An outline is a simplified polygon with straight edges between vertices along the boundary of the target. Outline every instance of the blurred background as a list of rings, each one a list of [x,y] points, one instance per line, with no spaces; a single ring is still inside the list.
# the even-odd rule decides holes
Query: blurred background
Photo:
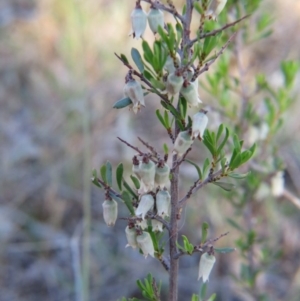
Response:
[[[0,0],[0,301],[53,301],[82,300],[80,271],[84,244],[84,223],[90,220],[91,230],[89,245],[90,276],[89,300],[112,301],[125,296],[136,296],[135,279],[145,277],[149,270],[167,285],[167,276],[160,264],[151,258],[145,259],[135,250],[125,247],[126,243],[124,235],[125,221],[118,221],[114,228],[107,228],[102,219],[103,192],[90,184],[92,168],[98,169],[108,159],[115,167],[122,159],[130,175],[130,162],[133,152],[117,140],[116,135],[140,147],[136,137],[141,136],[162,151],[162,141],[167,137],[151,113],[160,105],[155,97],[147,97],[147,109],[136,115],[126,109],[120,110],[112,109],[113,104],[123,96],[124,77],[127,71],[114,55],[114,51],[129,56],[131,47],[140,48],[140,43],[128,36],[131,30],[129,15],[136,1],[78,0]],[[261,290],[268,293],[272,300],[300,300],[300,209],[284,198],[271,198],[259,219],[272,221],[273,231],[268,237],[275,248],[284,247],[285,254],[273,264],[269,277],[263,277],[259,282]],[[243,52],[244,60],[251,63],[253,74],[264,71],[275,86],[280,82],[278,67],[283,59],[300,60],[300,2],[296,0],[265,0],[261,9],[271,14],[274,19],[272,35],[250,46]],[[204,189],[203,198],[208,200],[199,210],[195,197],[185,212],[180,227],[195,243],[199,242],[201,223],[205,216],[213,224],[213,238],[228,230],[231,234],[220,240],[219,246],[232,246],[237,234],[224,220],[218,207],[223,197],[215,187]],[[285,116],[285,124],[278,136],[278,146],[287,166],[286,179],[291,191],[295,196],[300,195],[300,161],[299,157],[300,137],[299,103],[295,103]],[[219,293],[222,297],[217,300],[253,300],[239,290],[233,281],[239,255],[233,252],[229,255],[220,255],[209,284],[211,291]],[[199,291],[199,284],[196,280],[199,257],[184,258],[181,265],[180,288],[181,300]],[[187,187],[190,175],[196,171],[185,168],[183,172],[182,187]],[[231,215],[231,207],[225,203],[221,210]],[[91,217],[83,213],[91,206]],[[126,216],[125,208],[120,208],[120,216]],[[294,94],[299,92],[299,80]]]

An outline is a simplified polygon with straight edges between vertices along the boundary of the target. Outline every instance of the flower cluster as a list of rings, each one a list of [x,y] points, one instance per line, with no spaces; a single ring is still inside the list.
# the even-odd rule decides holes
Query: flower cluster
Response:
[[[143,10],[140,4],[140,3],[137,2],[135,9],[133,10],[131,14],[131,18],[133,34],[134,38],[139,39],[144,33],[146,29],[147,24],[147,20],[148,21],[150,29],[154,34],[157,33],[159,26],[163,28],[164,26],[164,15],[162,11],[152,6],[151,6],[150,10],[147,15]]]

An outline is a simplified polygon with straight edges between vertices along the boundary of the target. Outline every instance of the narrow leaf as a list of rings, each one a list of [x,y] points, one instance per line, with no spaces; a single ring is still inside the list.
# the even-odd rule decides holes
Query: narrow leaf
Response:
[[[126,97],[125,98],[118,100],[113,106],[113,108],[118,109],[120,109],[126,107],[133,104],[132,103],[132,102],[130,98]]]
[[[209,226],[207,222],[203,222],[202,225],[202,234],[201,243],[205,243],[207,239],[208,232]]]
[[[129,193],[136,199],[138,199],[138,197],[127,182],[124,180],[123,183],[124,186]]]
[[[235,187],[235,185],[230,183],[220,182],[212,182],[212,184],[213,184],[220,187],[221,188],[226,191],[232,191]]]
[[[123,191],[122,196],[122,198],[124,202],[131,214],[131,215],[135,215],[134,209],[132,203],[132,201],[128,192],[127,191]]]
[[[201,179],[202,181],[203,177],[202,179],[202,174],[201,170],[198,165],[190,160],[185,158],[184,161],[192,165],[196,168],[198,175],[199,179]]]
[[[127,58],[124,54],[120,54],[121,60],[122,58],[123,63],[128,64],[129,64],[129,62]]]
[[[102,165],[100,169],[100,172],[102,180],[106,183],[107,183],[106,174],[106,165]]]
[[[231,172],[231,173],[228,174],[229,177],[237,179],[242,179],[246,178],[249,174],[250,172],[245,173],[243,174]]]
[[[214,249],[217,253],[221,253],[225,254],[230,253],[236,251],[236,249],[234,248],[214,248]]]
[[[124,170],[123,163],[121,163],[117,166],[116,173],[116,179],[119,190],[122,190],[122,186],[123,170]]]
[[[145,72],[144,71],[144,66],[141,56],[139,52],[136,48],[132,48],[131,51],[131,55],[133,60],[141,73]]]
[[[242,232],[244,232],[244,229],[235,221],[233,219],[227,218],[227,222],[232,226],[238,230]]]
[[[135,176],[131,175],[130,177],[136,189],[139,189],[140,187],[140,182],[139,181]]]
[[[106,167],[106,176],[107,184],[110,186],[112,186],[112,166],[110,162],[108,161],[107,160]]]
[[[167,128],[164,120],[158,108],[156,111],[156,115],[159,120],[164,127]]]

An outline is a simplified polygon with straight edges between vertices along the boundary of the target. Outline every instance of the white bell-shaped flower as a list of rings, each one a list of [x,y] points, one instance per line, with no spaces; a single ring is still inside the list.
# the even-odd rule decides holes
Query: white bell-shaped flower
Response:
[[[202,103],[201,99],[199,98],[197,86],[197,80],[193,82],[188,82],[188,83],[183,85],[180,91],[180,92],[184,97],[189,105],[189,106],[193,107],[197,107],[198,105]]]
[[[198,138],[201,140],[203,139],[203,135],[208,123],[207,111],[206,111],[202,109],[200,111],[193,116],[192,121],[193,121],[192,126],[192,137],[194,138]]]
[[[147,24],[147,14],[143,11],[141,7],[137,7],[132,11],[131,15],[132,29],[134,38],[138,39],[144,34]]]
[[[180,92],[181,89],[184,81],[183,77],[181,75],[177,75],[175,72],[168,74],[166,85],[167,92],[172,95],[174,95]]]
[[[214,255],[210,255],[207,253],[203,253],[200,259],[199,267],[198,280],[202,277],[203,283],[207,282],[209,280],[209,276],[214,265],[216,260]]]
[[[179,133],[176,139],[174,144],[174,148],[173,153],[178,155],[180,157],[190,148],[193,143],[193,140],[189,131],[183,131]]]
[[[137,236],[137,242],[139,247],[142,251],[145,258],[149,255],[153,257],[155,257],[154,252],[155,252],[153,244],[151,237],[149,233],[144,231],[142,234]]]
[[[118,205],[116,201],[114,200],[105,200],[102,205],[103,207],[103,216],[104,220],[108,227],[109,226],[114,226],[115,223],[117,219],[118,211]]]
[[[139,175],[140,173],[141,184],[141,188],[140,193],[151,191],[154,187],[155,171],[155,163],[149,159],[147,163],[146,163],[144,159],[143,161],[141,161],[139,169],[140,170]]]
[[[163,230],[163,225],[160,221],[153,219],[151,220],[152,230],[152,231],[157,232],[162,232]]]
[[[224,8],[227,2],[227,0],[212,0],[209,5],[208,10],[206,14],[206,16],[210,17],[211,19],[216,20],[216,18],[221,12]]]
[[[125,229],[125,232],[127,240],[128,243],[127,243],[126,247],[130,247],[135,248],[138,246],[137,243],[137,235],[135,227],[131,227],[127,226]]]
[[[124,87],[124,95],[129,98],[132,102],[132,106],[131,106],[134,112],[135,113],[136,113],[141,109],[141,105],[145,107],[145,104],[143,90],[141,84],[137,81],[133,79],[129,79],[131,80],[128,80]]]
[[[166,186],[169,182],[170,167],[165,163],[158,163],[157,167],[156,165],[155,176],[155,183],[158,187],[162,188]]]
[[[169,216],[170,208],[170,203],[171,197],[168,191],[166,190],[160,190],[156,195],[156,204],[157,214],[162,217],[165,218],[163,217]]]
[[[148,213],[148,211],[152,210],[154,205],[154,199],[152,195],[150,194],[146,194],[141,197],[141,198],[137,208],[135,212],[136,216],[141,216],[143,220],[144,219],[146,214]]]
[[[141,219],[143,220],[138,220],[136,223],[137,227],[138,226],[143,230],[148,228],[148,220],[146,219]]]
[[[164,29],[164,15],[162,11],[158,9],[154,8],[151,8],[148,14],[148,22],[151,30],[154,34],[158,32],[158,29],[160,25],[162,29],[163,27]]]
[[[174,73],[179,66],[180,66],[181,62],[180,55],[177,53],[176,52],[175,64],[174,66],[174,61],[170,55],[167,56],[167,58],[166,62],[164,66],[164,68],[170,75],[170,73]]]

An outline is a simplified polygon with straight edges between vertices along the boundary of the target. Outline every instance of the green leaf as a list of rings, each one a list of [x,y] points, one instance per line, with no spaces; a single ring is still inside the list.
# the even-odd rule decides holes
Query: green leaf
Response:
[[[113,106],[113,108],[118,109],[120,109],[126,107],[133,104],[132,103],[132,102],[130,98],[126,97],[122,99],[117,101]]]
[[[106,183],[107,183],[106,174],[106,165],[102,165],[100,169],[100,172],[102,180]]]
[[[116,179],[119,190],[122,190],[122,186],[123,170],[124,170],[123,163],[121,163],[117,166],[116,173]]]
[[[231,173],[228,174],[229,177],[237,179],[242,179],[246,178],[249,174],[250,172],[245,173],[243,174],[231,172]]]
[[[142,46],[144,53],[144,57],[146,61],[152,65],[153,63],[153,53],[148,43],[144,40],[143,39]]]
[[[245,232],[243,228],[235,221],[232,219],[228,218],[226,219],[229,224],[238,230],[242,232]]]
[[[148,79],[150,81],[155,78],[153,76],[149,71],[145,70],[144,69],[144,73],[143,73],[146,79]]]
[[[223,140],[219,146],[217,150],[217,156],[219,156],[219,155],[223,149],[228,139],[229,135],[229,131],[227,127],[225,129],[225,136]],[[217,136],[217,140],[219,139],[218,137],[218,133]]]
[[[166,129],[170,129],[170,123],[169,118],[168,111],[165,110],[164,113],[164,120],[166,127]]]
[[[230,183],[222,182],[212,182],[212,184],[213,184],[220,187],[221,188],[226,191],[232,191],[235,187],[235,185]]]
[[[136,189],[139,189],[140,187],[140,182],[139,181],[135,176],[131,175],[130,177]]]
[[[165,124],[165,122],[158,108],[156,111],[156,115],[159,120],[164,127],[167,128]]]
[[[155,87],[154,88],[162,90],[165,90],[165,85],[164,83],[153,78],[151,78],[150,80],[151,84]]]
[[[123,191],[122,194],[122,198],[124,202],[131,214],[133,217],[135,214],[134,209],[132,203],[132,201],[128,192],[127,191]]]
[[[168,146],[164,143],[163,147],[164,151],[164,154],[168,155],[169,151]]]
[[[204,300],[206,296],[207,290],[207,283],[203,283],[201,287],[201,292],[200,293],[201,299],[199,300]]]
[[[210,162],[208,158],[206,158],[203,164],[203,173],[202,171],[203,178],[205,178],[207,173],[210,166]]]
[[[129,64],[129,62],[127,58],[124,54],[120,54],[121,60],[122,58],[123,63],[128,64]]]
[[[214,301],[215,300],[217,296],[216,293],[213,293],[209,298],[207,301]]]
[[[108,161],[107,160],[106,167],[106,176],[107,184],[110,186],[112,186],[112,166],[110,162]]]
[[[194,1],[193,4],[193,6],[195,9],[200,15],[204,13],[202,7],[199,2]]]
[[[241,147],[240,140],[239,140],[237,135],[235,133],[233,137],[234,148],[239,152],[241,151]]]
[[[185,98],[184,97],[180,97],[180,110],[182,118],[185,119],[187,112],[187,102]]]
[[[233,170],[239,167],[242,163],[242,158],[241,153],[240,153],[236,154],[236,155],[233,160],[232,159],[229,165],[230,169]]]
[[[124,180],[123,179],[123,184],[124,186],[131,195],[136,199],[138,199],[138,197],[134,192],[128,183]]]
[[[96,169],[93,169],[92,173],[92,177],[91,180],[93,184],[100,188],[102,188],[102,185],[98,182],[97,178],[98,179],[97,173]]]
[[[207,239],[208,232],[209,226],[207,222],[203,222],[202,225],[202,234],[201,243],[205,243]]]
[[[224,125],[222,124],[220,124],[217,132],[216,141],[218,141],[223,132],[224,128]]]
[[[131,55],[134,62],[138,68],[141,73],[145,72],[144,71],[144,66],[141,56],[139,52],[136,48],[132,48],[131,51]]]
[[[203,179],[202,176],[201,170],[198,165],[190,160],[185,158],[184,161],[192,165],[196,168],[198,175],[199,179],[201,180]]]
[[[208,131],[206,130],[203,136],[203,142],[204,144],[207,148],[213,157],[215,157],[215,149],[213,143],[212,141],[211,143],[211,137],[207,135]]]
[[[236,251],[236,249],[234,248],[214,248],[214,252],[215,251],[218,253],[226,254],[229,253]]]

